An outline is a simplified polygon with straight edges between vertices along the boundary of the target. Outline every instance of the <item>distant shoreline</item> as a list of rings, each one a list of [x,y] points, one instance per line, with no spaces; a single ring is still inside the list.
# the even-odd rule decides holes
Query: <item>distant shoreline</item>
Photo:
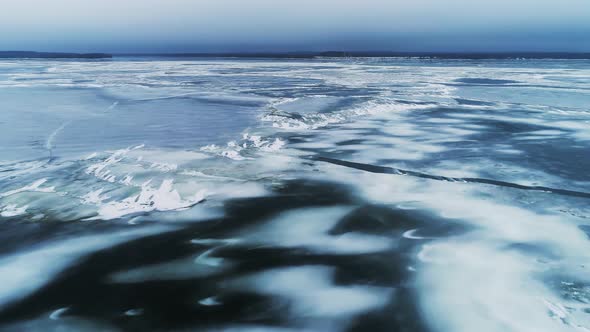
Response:
[[[54,52],[45,52],[23,51],[0,51],[0,58],[6,58],[29,59],[108,59],[113,57],[113,55],[104,53],[76,53]]]
[[[107,59],[125,57],[156,57],[179,58],[245,58],[252,59],[256,58],[265,59],[303,59],[326,58],[411,58],[434,59],[471,59],[475,60],[482,59],[571,59],[590,60],[590,53],[556,52],[391,52],[387,51],[353,52],[332,51],[322,52],[240,52],[214,53],[116,53],[112,54],[102,53],[79,53],[55,52],[10,51],[0,51],[0,58],[33,59]]]
[[[140,57],[145,56],[184,58],[252,58],[302,59],[325,58],[414,58],[437,59],[518,59],[522,58],[531,59],[590,59],[590,53],[552,52],[444,52],[390,52],[386,51],[364,52],[350,52],[329,51],[325,52],[297,52],[255,53],[164,53],[143,54],[141,53],[131,54],[114,54],[115,57],[124,56],[136,56]]]

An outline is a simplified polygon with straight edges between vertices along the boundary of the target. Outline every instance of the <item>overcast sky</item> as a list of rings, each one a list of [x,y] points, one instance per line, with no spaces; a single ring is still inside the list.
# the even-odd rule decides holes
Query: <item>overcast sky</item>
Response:
[[[590,51],[590,0],[388,0],[110,0],[0,0],[0,50],[87,51],[118,52],[181,52],[343,50],[438,51]]]

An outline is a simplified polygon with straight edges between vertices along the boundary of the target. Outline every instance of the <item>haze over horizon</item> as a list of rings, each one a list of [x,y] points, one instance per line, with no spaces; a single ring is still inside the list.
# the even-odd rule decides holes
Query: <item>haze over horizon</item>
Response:
[[[359,2],[328,0],[320,1],[304,0],[293,2],[262,0],[241,1],[237,0],[128,0],[123,3],[113,0],[94,1],[56,0],[50,2],[39,0],[22,0],[4,4],[0,17],[0,50],[26,50],[60,52],[156,53],[177,52],[253,52],[320,51],[337,50],[358,51],[439,52],[501,52],[512,51],[551,52],[590,52],[590,3],[586,0],[572,0],[559,3],[547,0],[485,1],[452,0],[448,1],[422,0],[415,1],[369,0]]]

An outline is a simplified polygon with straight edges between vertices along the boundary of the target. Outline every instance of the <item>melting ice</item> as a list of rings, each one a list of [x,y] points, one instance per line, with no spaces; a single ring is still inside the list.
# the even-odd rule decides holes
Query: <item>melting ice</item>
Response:
[[[579,60],[435,60],[431,59],[183,60],[115,58],[111,61],[1,61],[0,70],[0,331],[45,330],[108,331],[134,330],[275,331],[590,331],[590,108],[590,64]]]

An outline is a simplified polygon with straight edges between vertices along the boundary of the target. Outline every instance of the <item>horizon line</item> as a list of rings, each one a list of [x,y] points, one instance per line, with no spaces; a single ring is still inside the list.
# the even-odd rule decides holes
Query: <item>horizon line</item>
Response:
[[[217,57],[272,58],[309,58],[332,57],[414,57],[458,59],[463,58],[474,59],[531,58],[549,58],[553,57],[567,59],[590,59],[590,52],[576,51],[464,51],[385,51],[381,50],[361,51],[337,51],[333,50],[323,51],[258,51],[220,52],[114,52],[55,52],[10,50],[4,51],[0,50],[0,58],[107,58],[131,56],[192,57]]]

